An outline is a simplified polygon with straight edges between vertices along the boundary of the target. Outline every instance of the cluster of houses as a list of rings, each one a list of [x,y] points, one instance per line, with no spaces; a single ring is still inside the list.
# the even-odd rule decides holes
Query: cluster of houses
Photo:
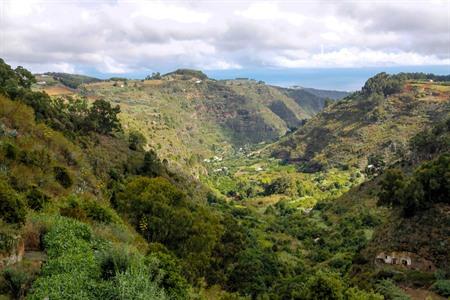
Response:
[[[204,159],[203,162],[208,163],[217,162],[221,162],[223,159],[223,157],[214,156],[214,157],[208,159]]]

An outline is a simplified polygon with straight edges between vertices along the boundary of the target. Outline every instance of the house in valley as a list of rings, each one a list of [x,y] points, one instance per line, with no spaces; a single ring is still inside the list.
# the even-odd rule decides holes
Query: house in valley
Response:
[[[437,269],[432,262],[414,253],[402,251],[397,252],[393,251],[394,252],[381,252],[376,256],[375,261],[375,265],[381,266],[382,265],[395,265],[406,268],[416,270],[427,272],[433,272]]]

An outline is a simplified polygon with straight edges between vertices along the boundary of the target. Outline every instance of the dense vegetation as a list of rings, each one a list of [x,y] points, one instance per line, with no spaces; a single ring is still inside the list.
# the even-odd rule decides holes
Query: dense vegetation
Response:
[[[199,179],[172,167],[172,159],[161,159],[158,147],[148,147],[161,131],[142,132],[127,123],[123,125],[123,108],[97,96],[121,89],[112,82],[96,91],[94,85],[79,87],[87,94],[68,97],[51,97],[45,93],[33,91],[34,76],[21,67],[13,69],[1,60],[0,65],[0,290],[3,297],[14,299],[221,299],[408,299],[399,283],[430,289],[444,296],[448,295],[447,246],[444,227],[433,223],[434,219],[446,225],[449,187],[448,122],[436,123],[433,129],[417,129],[427,122],[419,118],[408,133],[409,138],[396,160],[381,156],[375,151],[359,153],[367,161],[362,168],[356,164],[337,162],[326,156],[315,166],[307,166],[300,160],[278,160],[265,156],[267,152],[263,145],[240,145],[225,153],[219,142],[211,151],[208,159],[193,155],[188,164],[201,164],[205,171]],[[293,124],[306,110],[295,106],[296,100],[285,95],[287,91],[252,82],[196,83],[207,78],[197,71],[180,70],[163,76],[153,76],[141,86],[166,100],[185,93],[212,92],[222,100],[204,105],[216,113],[239,111],[237,117],[222,121],[239,135],[260,128],[255,120],[265,120],[269,111],[275,112],[284,125]],[[405,251],[418,252],[416,247],[429,250],[438,268],[435,274],[401,269],[378,268],[372,265],[374,240],[386,238],[380,245],[393,245],[396,240],[386,233],[395,223],[391,218],[401,222],[415,222],[425,228],[435,227],[433,239],[418,246],[402,242]],[[358,108],[372,116],[379,107],[391,108],[389,120],[405,114],[410,100],[406,92],[400,98],[389,76],[381,75],[365,84],[373,91],[368,95],[357,93],[341,103],[330,104],[322,115],[339,115],[349,128],[358,125],[358,115],[348,119],[347,109]],[[177,101],[176,113],[191,115],[194,107]],[[436,120],[443,116],[441,98],[437,97],[434,108]],[[133,100],[122,101],[128,104],[127,117],[143,113],[131,109]],[[316,121],[307,121],[308,130],[319,131]],[[410,106],[408,113],[428,111],[426,103],[417,110]],[[174,130],[181,125],[161,114]],[[128,83],[126,90],[139,89],[138,82]],[[332,137],[343,128],[326,128]],[[375,148],[387,147],[384,138]],[[254,112],[256,108],[264,110],[263,116]],[[19,262],[14,259],[22,253],[25,257]],[[395,208],[390,211],[375,204],[381,205]],[[394,162],[396,170],[387,170]],[[336,146],[338,139],[327,145]],[[252,102],[264,98],[267,102]]]
[[[63,73],[47,72],[49,73],[45,73],[45,75],[50,76],[55,80],[56,80],[69,87],[75,89],[79,87],[80,85],[90,83],[96,82],[100,82],[101,80],[97,78],[81,75]]]
[[[450,160],[449,154],[444,154],[437,159],[430,162],[422,164],[413,174],[409,179],[402,171],[397,169],[391,169],[387,171],[381,183],[380,199],[379,204],[394,207],[400,207],[405,216],[411,216],[431,206],[435,203],[443,203],[450,204],[448,196],[450,192],[449,172]]]
[[[357,167],[361,169],[378,167],[368,162],[371,158],[378,157],[377,161],[385,165],[389,165],[407,156],[410,139],[432,124],[447,119],[450,93],[450,87],[447,82],[412,81],[408,79],[410,74],[389,75],[385,73],[381,73],[369,79],[361,90],[327,107],[320,113],[292,134],[285,137],[267,149],[273,156],[290,162],[303,164],[305,170],[316,171],[332,167]]]

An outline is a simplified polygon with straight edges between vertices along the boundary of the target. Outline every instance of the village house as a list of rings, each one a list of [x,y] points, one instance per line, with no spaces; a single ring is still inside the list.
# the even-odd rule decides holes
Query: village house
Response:
[[[420,256],[410,252],[380,252],[375,259],[375,265],[385,265],[383,264],[391,265],[396,265],[410,269],[423,271],[426,272],[434,272],[436,269],[432,262],[428,260],[423,258]]]

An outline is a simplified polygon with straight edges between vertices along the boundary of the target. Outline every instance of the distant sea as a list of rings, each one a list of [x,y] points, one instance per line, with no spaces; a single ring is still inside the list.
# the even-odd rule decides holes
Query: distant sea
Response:
[[[450,75],[450,65],[442,65],[440,66],[407,66],[385,67],[343,68],[294,68],[288,69],[266,68],[244,69],[212,70],[203,70],[210,78],[219,79],[225,79],[246,78],[265,81],[268,84],[276,85],[285,87],[298,86],[321,89],[348,91],[354,91],[360,89],[367,79],[380,72],[394,73],[405,72],[419,72],[432,73],[442,75]],[[104,79],[112,77],[121,77],[141,79],[150,73],[143,72],[120,74],[116,74],[100,73],[91,69],[87,69],[81,73]],[[174,70],[170,70],[161,70],[161,75]]]
[[[442,75],[446,75],[450,74],[450,65],[445,66],[411,66],[352,68],[321,68],[283,69],[252,69],[214,70],[204,71],[210,78],[220,79],[249,78],[263,81],[270,84],[286,87],[294,86],[295,85],[320,89],[325,89],[347,91],[354,91],[360,89],[367,79],[380,72],[394,73],[405,72],[419,72],[432,73]]]

